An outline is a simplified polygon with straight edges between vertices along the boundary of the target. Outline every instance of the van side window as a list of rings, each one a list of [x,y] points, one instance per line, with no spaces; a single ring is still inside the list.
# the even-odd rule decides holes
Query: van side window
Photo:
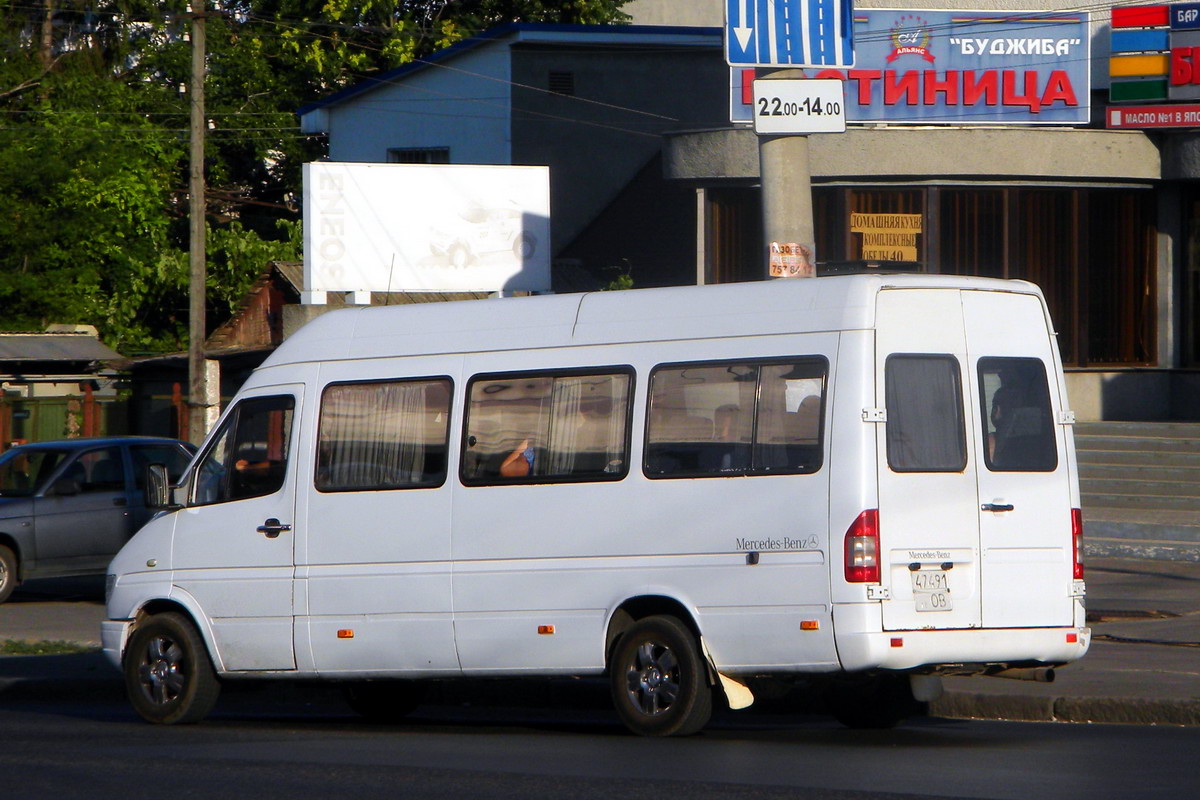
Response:
[[[659,366],[651,373],[644,472],[650,478],[666,478],[811,473],[819,470],[824,460],[821,442],[827,363],[823,357],[808,357],[781,361],[748,361]]]
[[[288,395],[254,398],[242,401],[227,418],[196,470],[193,504],[204,505],[268,495],[277,491],[283,486],[290,446],[294,398]]]
[[[966,468],[967,458],[959,361],[951,355],[903,355],[889,355],[885,367],[886,436],[888,465],[895,472],[958,472]]]
[[[470,384],[460,476],[467,485],[567,481],[596,481],[621,479],[627,472],[628,430],[627,423],[632,371],[603,372],[477,376]]]
[[[981,408],[983,412],[985,463],[990,471],[1054,471],[1058,465],[1057,451],[1047,378],[1044,363],[1036,358],[993,358],[980,358],[978,365]]]
[[[320,411],[315,485],[318,490],[328,492],[438,487],[445,481],[451,390],[451,382],[447,377],[438,379],[331,384],[324,390]]]

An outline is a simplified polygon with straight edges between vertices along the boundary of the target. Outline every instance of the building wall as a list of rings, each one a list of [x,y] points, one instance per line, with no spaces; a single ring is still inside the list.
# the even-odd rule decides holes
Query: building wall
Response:
[[[454,59],[452,65],[437,63],[407,75],[403,79],[324,109],[330,145],[330,160],[354,162],[388,162],[388,148],[428,148],[449,147],[451,163],[510,164],[511,150],[509,117],[510,75],[507,45],[491,41]]]
[[[517,46],[513,53],[513,164],[550,165],[555,255],[572,242],[661,151],[664,131],[727,124],[726,68],[715,36],[696,37],[699,46],[654,48],[647,52],[627,47]],[[551,72],[572,74],[575,94],[566,95],[545,91]]]

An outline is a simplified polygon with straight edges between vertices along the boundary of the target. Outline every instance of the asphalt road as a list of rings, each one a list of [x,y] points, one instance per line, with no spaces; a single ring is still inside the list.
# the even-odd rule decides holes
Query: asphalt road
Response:
[[[311,702],[277,702],[274,692],[252,686],[226,693],[212,717],[197,726],[159,727],[136,720],[113,681],[96,680],[93,692],[56,699],[0,699],[0,770],[5,798],[284,798],[645,798],[649,800],[727,798],[1078,798],[1178,798],[1196,796],[1200,728],[993,722],[921,719],[890,731],[850,731],[828,721],[801,717],[722,717],[700,735],[684,739],[646,739],[627,734],[610,711],[582,709],[512,709],[464,706],[424,707],[400,725],[372,726],[349,714],[327,690],[311,695]]]

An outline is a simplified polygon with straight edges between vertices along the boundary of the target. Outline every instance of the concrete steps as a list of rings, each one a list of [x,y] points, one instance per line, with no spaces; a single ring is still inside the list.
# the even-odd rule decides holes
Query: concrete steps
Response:
[[[1097,422],[1074,425],[1085,526],[1086,554],[1096,555],[1200,561],[1200,423]]]

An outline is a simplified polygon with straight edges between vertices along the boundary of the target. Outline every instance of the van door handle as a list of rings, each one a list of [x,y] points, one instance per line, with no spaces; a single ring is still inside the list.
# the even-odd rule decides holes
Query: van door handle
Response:
[[[1015,507],[1011,504],[1004,504],[986,503],[981,506],[981,510],[995,512],[1006,512],[1013,511]]]
[[[115,506],[122,507],[127,505],[127,498],[124,496],[119,496],[112,499],[112,504]]]
[[[281,532],[286,532],[291,530],[291,525],[282,523],[277,518],[268,518],[263,525],[258,526],[257,531],[264,534],[268,538],[277,538]]]

